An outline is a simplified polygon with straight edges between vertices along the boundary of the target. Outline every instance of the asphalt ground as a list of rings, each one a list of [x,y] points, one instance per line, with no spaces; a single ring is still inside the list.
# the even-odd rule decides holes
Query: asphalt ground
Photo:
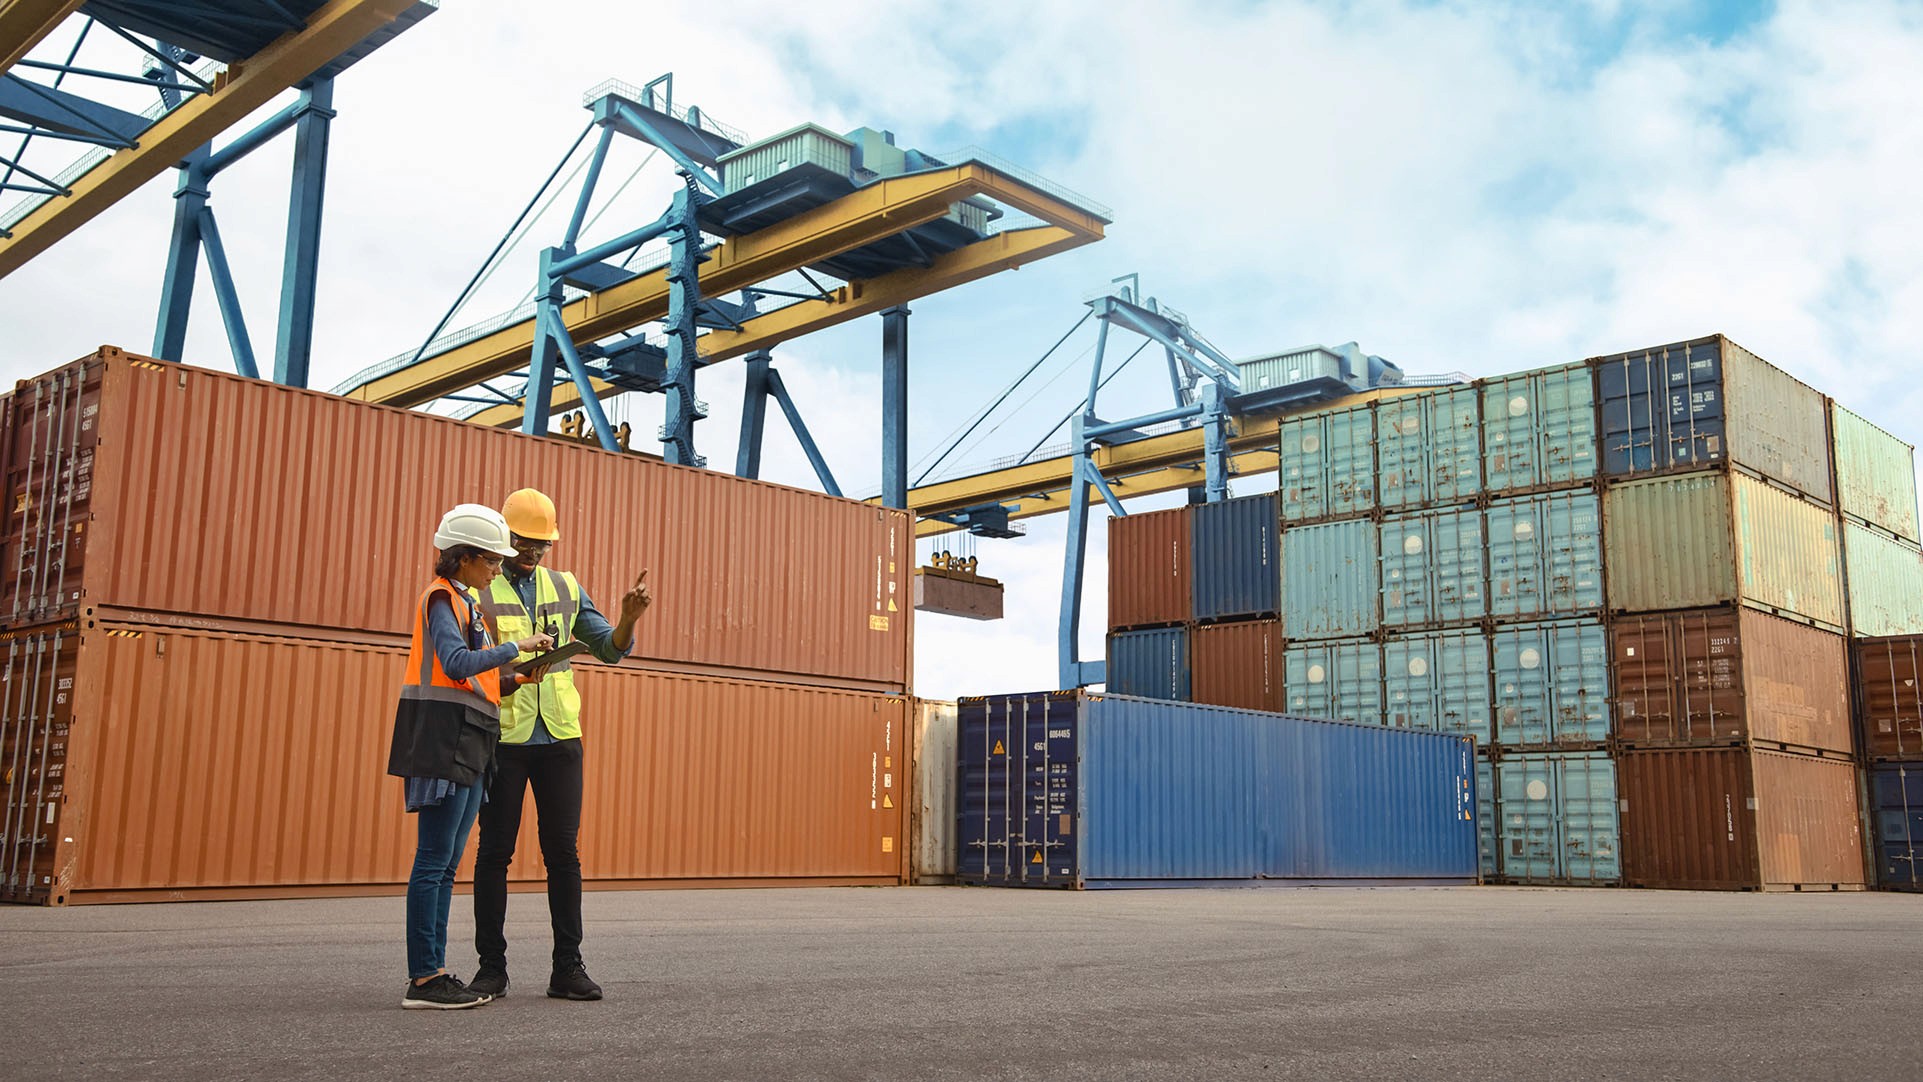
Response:
[[[1915,1078],[1923,1074],[1923,894],[1772,895],[1480,887],[1156,890],[1079,893],[923,886],[919,888],[591,892],[586,899],[588,963],[608,998],[591,1004],[547,999],[544,896],[517,893],[510,904],[510,995],[473,1011],[403,1011],[403,901],[397,898],[0,909],[0,1079],[51,1079],[1089,1079],[1730,1079]],[[457,896],[450,968],[471,976],[471,919],[466,896]]]

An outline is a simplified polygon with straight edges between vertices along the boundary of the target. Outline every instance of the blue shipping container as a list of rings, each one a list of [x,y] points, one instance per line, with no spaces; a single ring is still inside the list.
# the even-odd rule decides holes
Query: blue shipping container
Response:
[[[1483,512],[1471,507],[1417,512],[1387,517],[1380,526],[1381,623],[1384,628],[1427,626],[1477,621],[1485,615],[1485,554]]]
[[[1599,495],[1591,491],[1528,496],[1491,502],[1487,510],[1490,615],[1500,618],[1544,617],[1602,611],[1605,603],[1603,580],[1604,548]]]
[[[1280,611],[1280,538],[1276,495],[1271,493],[1194,506],[1192,510],[1192,581],[1193,617],[1200,621],[1253,618],[1276,614]]]
[[[1471,741],[1437,734],[1400,732],[1241,710],[1076,692],[963,698],[959,703],[957,865],[960,881],[981,885],[1088,888],[1364,881],[1473,882],[1478,876],[1475,765]]]
[[[1726,459],[1727,446],[1723,393],[1722,340],[1707,339],[1611,357],[1597,363],[1597,386],[1600,402],[1604,472],[1611,476],[1714,465]]]
[[[1297,643],[1284,649],[1284,690],[1289,714],[1336,719],[1359,724],[1380,725],[1384,723],[1381,647],[1375,641],[1349,641]]]
[[[1487,749],[1478,749],[1476,771],[1479,869],[1484,880],[1495,880],[1499,875],[1499,858],[1496,829],[1494,768]]]
[[[1377,404],[1378,501],[1385,510],[1457,503],[1471,500],[1482,491],[1481,469],[1482,463],[1479,398],[1476,387],[1466,386],[1387,398]]]
[[[1187,701],[1192,695],[1187,629],[1176,627],[1110,633],[1109,637],[1106,686],[1113,693],[1159,699]]]
[[[1609,738],[1611,729],[1608,640],[1601,618],[1579,618],[1504,627],[1490,635],[1496,727],[1495,743],[1505,746],[1535,746],[1578,743],[1599,743]]]
[[[1281,519],[1293,522],[1365,513],[1376,508],[1376,469],[1373,407],[1364,406],[1288,417],[1279,426],[1278,493]]]
[[[1379,561],[1376,523],[1363,519],[1289,528],[1282,533],[1283,632],[1289,640],[1337,638],[1371,634],[1379,628]]]
[[[1923,891],[1923,867],[1919,867],[1919,860],[1923,860],[1923,762],[1873,764],[1870,774],[1870,799],[1876,843],[1877,881],[1882,890]]]
[[[1621,880],[1616,765],[1605,751],[1583,753],[1518,755],[1506,753],[1495,763],[1500,874],[1505,881],[1523,883],[1574,884],[1606,884]]]
[[[1596,475],[1597,424],[1592,372],[1586,363],[1578,363],[1481,381],[1485,488],[1491,493],[1577,483]]]
[[[1444,732],[1475,737],[1479,746],[1486,746],[1492,739],[1489,642],[1481,629],[1420,632],[1388,638],[1383,645],[1383,674],[1386,722],[1390,727]]]

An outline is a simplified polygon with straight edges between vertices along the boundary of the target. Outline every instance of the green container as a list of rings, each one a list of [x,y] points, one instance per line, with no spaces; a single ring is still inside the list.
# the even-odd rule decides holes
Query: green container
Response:
[[[1309,643],[1291,646],[1285,650],[1285,691],[1289,715],[1383,726],[1381,647],[1371,639]]]
[[[1482,396],[1482,423],[1485,489],[1493,493],[1579,483],[1597,475],[1597,417],[1591,368],[1584,362],[1478,381]]]
[[[1844,514],[1913,542],[1923,540],[1918,533],[1918,499],[1912,447],[1832,401],[1831,426],[1838,504]]]
[[[1911,543],[1896,540],[1876,531],[1846,520],[1841,530],[1849,601],[1849,626],[1851,635],[1863,637],[1923,634],[1923,550]]]
[[[1368,512],[1376,508],[1376,469],[1373,407],[1366,406],[1289,416],[1279,426],[1278,488],[1282,521],[1297,522],[1340,517]]]
[[[1383,674],[1386,724],[1391,727],[1443,732],[1472,736],[1484,747],[1492,740],[1489,641],[1480,629],[1435,631],[1391,637],[1383,644]]]
[[[1379,504],[1386,509],[1410,508],[1458,503],[1474,499],[1482,490],[1481,424],[1478,391],[1474,386],[1466,385],[1448,389],[1386,398],[1377,404],[1376,423]]]

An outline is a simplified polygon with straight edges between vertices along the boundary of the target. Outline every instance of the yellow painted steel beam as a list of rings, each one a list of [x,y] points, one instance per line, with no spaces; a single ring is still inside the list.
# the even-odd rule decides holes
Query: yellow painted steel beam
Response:
[[[1054,238],[1060,247],[1020,255],[1023,262],[1103,236],[1104,221],[978,162],[882,180],[768,228],[725,240],[700,267],[700,288],[704,296],[721,296],[897,234],[945,215],[954,203],[978,194],[1043,216],[1066,235]],[[392,405],[417,406],[527,366],[533,346],[533,317],[349,391],[348,397]],[[562,318],[576,342],[604,338],[665,317],[669,298],[666,267],[563,306]],[[733,349],[729,357],[764,347],[742,338],[711,347]],[[1031,231],[1018,229],[957,250],[966,253],[1002,237]],[[1004,268],[996,265],[969,276],[955,276],[951,285]],[[863,298],[853,295],[840,303],[853,309]],[[825,306],[811,311],[823,312],[838,302],[802,302]],[[840,320],[830,319],[815,324],[811,330]],[[859,287],[858,283],[836,290],[836,294]],[[796,304],[765,319],[802,307]],[[762,334],[753,341],[779,341]],[[786,332],[786,337],[807,332],[800,329]],[[565,408],[557,396],[554,408]],[[886,304],[862,309],[877,311]]]
[[[23,58],[68,16],[80,8],[83,0],[0,0],[0,71],[4,71]]]
[[[304,29],[290,32],[216,77],[214,92],[198,95],[171,111],[140,136],[137,148],[120,150],[75,181],[70,196],[52,198],[12,228],[12,238],[0,240],[0,278],[6,275],[150,180],[174,166],[189,153],[401,15],[415,0],[332,0],[311,14]]]

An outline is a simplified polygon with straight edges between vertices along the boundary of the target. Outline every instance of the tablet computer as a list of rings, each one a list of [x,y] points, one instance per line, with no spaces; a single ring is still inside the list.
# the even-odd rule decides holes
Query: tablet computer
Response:
[[[555,664],[569,659],[581,654],[589,652],[590,648],[586,642],[577,639],[557,648],[538,655],[530,659],[516,663],[516,671],[524,673],[536,667]]]

